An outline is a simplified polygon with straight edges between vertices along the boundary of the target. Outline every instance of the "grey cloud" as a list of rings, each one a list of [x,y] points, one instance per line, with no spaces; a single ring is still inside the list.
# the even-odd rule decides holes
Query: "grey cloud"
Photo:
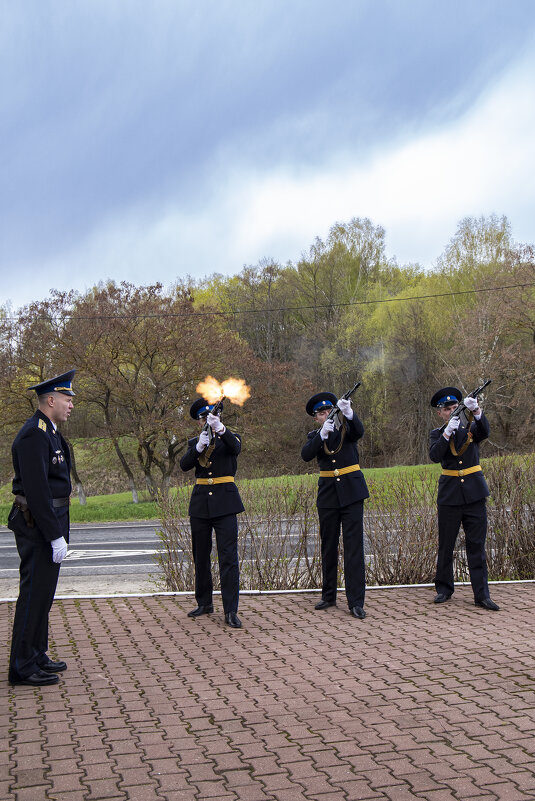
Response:
[[[419,0],[408,3],[303,0],[259,2],[129,2],[21,2],[4,11],[0,61],[2,108],[0,123],[4,189],[0,197],[1,259],[4,265],[52,254],[71,246],[123,210],[141,205],[164,208],[168,202],[187,208],[202,204],[213,178],[213,166],[224,156],[229,172],[246,162],[266,171],[282,163],[319,165],[340,149],[365,151],[419,125],[437,124],[463,110],[526,42],[535,24],[535,7],[527,1],[508,6],[494,0],[465,3],[432,4]]]

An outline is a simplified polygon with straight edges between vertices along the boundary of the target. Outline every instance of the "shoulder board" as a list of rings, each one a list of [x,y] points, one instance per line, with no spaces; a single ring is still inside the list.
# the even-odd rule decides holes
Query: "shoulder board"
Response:
[[[38,428],[46,432],[47,430],[47,425],[45,421],[41,419],[39,419],[38,424]]]

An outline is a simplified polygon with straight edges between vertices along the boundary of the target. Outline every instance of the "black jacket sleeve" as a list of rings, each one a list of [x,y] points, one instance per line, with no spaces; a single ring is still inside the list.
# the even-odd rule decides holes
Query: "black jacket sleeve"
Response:
[[[36,428],[31,428],[21,439],[18,446],[18,464],[22,483],[28,505],[37,526],[46,540],[51,541],[64,535],[53,508],[53,498],[49,483],[49,471],[50,449],[47,435]]]

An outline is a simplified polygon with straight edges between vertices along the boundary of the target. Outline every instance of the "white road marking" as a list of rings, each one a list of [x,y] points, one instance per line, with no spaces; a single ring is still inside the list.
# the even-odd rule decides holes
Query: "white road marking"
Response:
[[[159,551],[153,548],[151,549],[132,550],[122,549],[115,550],[103,549],[93,549],[89,550],[85,549],[75,549],[69,550],[63,562],[84,559],[103,559],[121,557],[132,557],[146,555],[151,555]]]

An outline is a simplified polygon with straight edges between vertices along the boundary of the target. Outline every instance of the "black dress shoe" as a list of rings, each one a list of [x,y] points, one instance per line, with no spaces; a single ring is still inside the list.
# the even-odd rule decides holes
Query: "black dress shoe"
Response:
[[[67,666],[66,662],[62,660],[54,661],[49,659],[45,664],[39,665],[40,670],[49,673],[53,673],[62,672],[66,670]]]
[[[225,622],[230,626],[234,628],[241,628],[242,624],[236,613],[232,612],[225,613]]]
[[[46,686],[59,683],[59,677],[54,673],[48,673],[41,670],[38,670],[27,677],[15,679],[13,678],[9,678],[9,682],[13,685]]]
[[[475,605],[486,609],[490,611],[499,611],[500,607],[494,602],[489,598],[482,598],[484,599],[475,600]]]
[[[363,608],[358,606],[355,606],[350,608],[350,614],[355,617],[359,619],[363,619],[366,617],[366,613]]]
[[[315,606],[316,611],[317,610],[324,610],[333,606],[336,606],[336,602],[331,602],[324,599],[320,600]]]
[[[187,616],[193,618],[198,617],[205,614],[211,614],[214,610],[213,605],[209,604],[211,605],[199,606],[193,610],[187,613]]]
[[[438,593],[435,597],[433,601],[435,604],[439,604],[447,602],[451,597],[452,596],[445,593]]]

